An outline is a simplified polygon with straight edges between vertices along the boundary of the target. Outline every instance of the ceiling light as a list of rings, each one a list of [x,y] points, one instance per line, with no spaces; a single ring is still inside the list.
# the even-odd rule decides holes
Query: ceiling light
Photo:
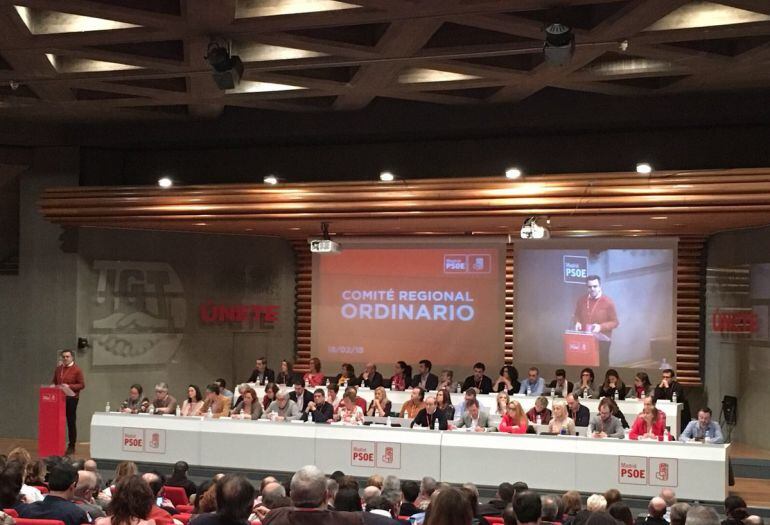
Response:
[[[653,216],[652,215],[651,220],[666,220],[669,218],[666,216]]]
[[[271,174],[269,175],[268,175],[263,178],[263,182],[266,184],[275,185],[278,183],[278,179],[275,175]]]
[[[512,167],[505,170],[505,177],[509,179],[517,179],[521,177],[522,173],[521,169],[514,167]]]
[[[575,46],[575,41],[573,32],[571,27],[560,23],[554,23],[549,25],[545,29],[546,35],[543,50],[544,58],[546,62],[553,65],[562,66],[569,62],[574,54]]]
[[[240,57],[230,54],[229,43],[226,45],[221,42],[213,39],[208,46],[205,58],[213,70],[212,76],[217,86],[222,90],[234,89],[239,83],[243,74],[244,67]]]
[[[161,188],[165,189],[169,188],[173,186],[173,182],[171,178],[167,177],[163,177],[159,179],[158,179],[157,183]]]
[[[380,181],[385,182],[392,182],[395,178],[394,174],[388,171],[384,171],[379,174]]]
[[[650,164],[645,162],[646,163],[639,163],[636,165],[636,169],[637,173],[645,175],[652,173],[653,169],[651,165]]]

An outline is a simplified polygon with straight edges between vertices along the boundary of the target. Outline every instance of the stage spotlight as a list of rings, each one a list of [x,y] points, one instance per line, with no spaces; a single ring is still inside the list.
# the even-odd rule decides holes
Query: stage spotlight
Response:
[[[519,168],[513,167],[506,169],[505,173],[505,177],[509,179],[517,179],[521,177],[522,176],[522,172]]]
[[[385,182],[392,182],[395,178],[394,174],[388,171],[384,171],[379,174],[380,181]]]
[[[560,23],[555,23],[548,25],[545,29],[545,42],[543,50],[545,62],[552,65],[562,66],[568,63],[574,54],[575,44],[574,34],[571,27],[565,25]]]
[[[646,163],[638,163],[636,166],[636,170],[638,174],[642,174],[645,175],[652,173],[653,169],[653,168],[650,164],[645,162]]]
[[[525,220],[520,231],[520,235],[522,239],[546,239],[550,238],[550,232],[548,228],[538,223],[538,218],[533,216],[526,219]],[[551,223],[546,218],[545,223]]]
[[[271,175],[268,175],[263,178],[263,183],[271,185],[275,185],[279,182],[277,177],[275,175],[269,174]]]
[[[169,188],[173,186],[173,180],[168,177],[163,177],[159,179],[158,179],[157,183],[159,187],[165,189]]]
[[[229,48],[220,40],[213,39],[209,44],[205,58],[213,70],[212,76],[218,87],[222,90],[234,89],[239,83],[243,74],[244,69],[243,64],[239,56],[231,56]]]

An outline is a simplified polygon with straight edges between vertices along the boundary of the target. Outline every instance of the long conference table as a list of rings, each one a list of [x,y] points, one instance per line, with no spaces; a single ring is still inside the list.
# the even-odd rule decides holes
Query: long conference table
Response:
[[[683,404],[664,400],[659,400],[655,406],[666,414],[666,421],[672,435],[677,438],[680,432]],[[632,424],[638,413],[642,411],[642,401],[637,399],[616,401],[620,410],[625,416],[629,424]],[[396,412],[400,411],[402,404],[409,400],[411,391],[397,391],[387,390],[387,396],[392,404],[392,410]],[[496,409],[496,394],[481,394],[477,396],[481,410],[490,413],[494,413]],[[511,397],[521,404],[525,412],[533,407],[537,397],[517,394]],[[586,406],[592,415],[598,414],[599,399],[581,398],[580,403]],[[370,403],[374,395],[374,391],[367,388],[358,388],[358,395]],[[454,407],[464,402],[464,393],[452,393],[451,397]],[[264,394],[264,386],[250,384],[256,391],[260,399]],[[549,406],[554,399],[564,399],[559,397],[553,398],[546,396],[549,401]],[[286,387],[290,392],[294,387]],[[435,395],[434,391],[425,395]],[[325,390],[325,387],[318,387]]]
[[[393,474],[401,478],[418,480],[425,476],[451,483],[473,482],[482,486],[495,486],[504,481],[525,481],[534,489],[558,492],[575,489],[584,492],[601,492],[616,486],[624,495],[646,497],[656,495],[662,487],[673,487],[680,498],[722,502],[728,493],[727,451],[730,445],[604,439],[570,436],[519,435],[399,428],[376,425],[366,426],[191,417],[100,412],[93,414],[91,424],[91,454],[95,459],[170,464],[183,460],[195,466],[289,474],[308,464],[314,464],[327,473],[339,470],[354,476],[367,477],[374,473]]]

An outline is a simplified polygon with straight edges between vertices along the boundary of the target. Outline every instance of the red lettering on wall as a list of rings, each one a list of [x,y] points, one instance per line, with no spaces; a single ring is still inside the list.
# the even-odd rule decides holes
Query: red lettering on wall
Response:
[[[257,325],[261,328],[273,329],[273,323],[278,322],[279,312],[279,305],[245,304],[219,304],[212,301],[207,301],[199,305],[199,318],[202,323],[206,325],[221,324],[225,323],[230,324],[236,323],[241,324],[248,323],[252,325]]]
[[[738,309],[727,309],[729,310],[716,309],[711,316],[711,327],[713,332],[723,333],[744,334],[756,333],[758,330],[758,316],[752,310]]]

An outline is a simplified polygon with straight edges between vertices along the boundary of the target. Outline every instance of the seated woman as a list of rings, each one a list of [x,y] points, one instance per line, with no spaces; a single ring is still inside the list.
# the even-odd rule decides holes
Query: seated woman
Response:
[[[576,384],[573,391],[578,398],[592,398],[596,397],[596,391],[594,387],[594,382],[595,378],[594,371],[590,368],[584,368],[581,372],[579,380]]]
[[[511,400],[508,405],[506,414],[502,418],[498,427],[498,431],[515,434],[524,434],[527,432],[528,422],[526,415],[525,415],[521,406],[516,400]]]
[[[336,414],[333,419],[347,425],[363,425],[364,419],[364,414],[362,408],[356,404],[356,394],[353,388],[346,392],[341,401]]]
[[[508,405],[510,400],[509,395],[505,392],[499,392],[496,397],[496,410],[490,410],[489,417],[489,422],[490,426],[496,426],[501,420],[503,416],[507,413]]]
[[[324,381],[324,375],[321,371],[321,362],[319,358],[314,357],[309,360],[310,371],[303,376],[303,381],[305,385],[314,388],[323,385]]]
[[[411,378],[411,368],[405,361],[397,361],[394,366],[394,373],[390,380],[390,388],[394,391],[403,391],[410,386]]]
[[[353,366],[349,363],[343,363],[341,366],[341,372],[336,376],[335,381],[338,386],[355,386],[356,382],[355,370]]]
[[[534,407],[528,411],[526,415],[530,422],[534,423],[548,425],[552,417],[552,412],[547,408],[548,404],[548,399],[543,396],[539,396],[535,401]]]
[[[123,413],[130,413],[134,414],[147,412],[150,403],[147,397],[142,397],[143,389],[141,385],[137,384],[134,384],[130,386],[128,398],[122,402],[120,411]]]
[[[385,387],[380,386],[375,389],[373,399],[370,403],[366,413],[369,416],[386,417],[391,413],[392,403],[387,398]]]
[[[339,386],[335,383],[331,383],[327,388],[326,401],[331,404],[335,414],[341,401],[340,397],[338,396],[339,390]]]
[[[154,503],[155,499],[149,485],[144,481],[140,475],[134,474],[123,479],[117,483],[109,508],[109,517],[98,518],[95,522],[96,525],[155,525],[155,519],[148,519]]]
[[[452,406],[450,391],[448,388],[439,388],[439,389],[436,395],[436,399],[437,409],[442,411],[447,421],[451,422],[454,418],[455,413],[455,409],[453,405]]]
[[[266,410],[270,404],[276,400],[276,396],[279,390],[279,388],[277,384],[273,382],[269,382],[265,387],[265,393],[263,397],[262,404],[264,410]]]
[[[454,384],[454,378],[453,371],[448,369],[443,369],[439,377],[439,382],[436,390],[441,390],[442,388],[446,388],[452,391]]]
[[[493,383],[492,390],[494,392],[506,392],[509,396],[519,392],[520,387],[520,383],[518,380],[518,373],[515,367],[508,365],[504,365],[500,370],[498,379]]]
[[[599,398],[606,397],[615,399],[615,395],[617,394],[619,400],[625,400],[627,388],[623,381],[619,377],[618,372],[614,369],[608,369],[605,375],[605,379],[599,391]]]
[[[628,438],[632,440],[645,439],[651,439],[661,441],[664,439],[666,424],[666,416],[664,412],[656,409],[652,396],[644,397],[644,406],[643,410],[637,417],[633,424]]]
[[[263,412],[262,407],[258,401],[258,396],[255,390],[250,387],[245,388],[241,398],[235,406],[232,412],[234,418],[258,420],[262,416]]]
[[[180,415],[185,416],[198,416],[202,414],[201,410],[204,402],[199,388],[197,385],[190,384],[188,387],[188,398],[183,403],[181,410]]]
[[[296,381],[293,371],[293,364],[289,361],[282,359],[280,367],[280,371],[276,374],[275,383],[281,385],[292,386]]]
[[[548,425],[548,431],[553,433],[570,435],[574,435],[576,434],[574,421],[567,415],[567,406],[565,400],[558,400],[553,403],[552,407],[553,416]]]
[[[633,396],[638,399],[642,399],[648,396],[651,396],[654,390],[649,378],[648,374],[645,372],[638,372],[634,378],[634,386],[632,392]]]

